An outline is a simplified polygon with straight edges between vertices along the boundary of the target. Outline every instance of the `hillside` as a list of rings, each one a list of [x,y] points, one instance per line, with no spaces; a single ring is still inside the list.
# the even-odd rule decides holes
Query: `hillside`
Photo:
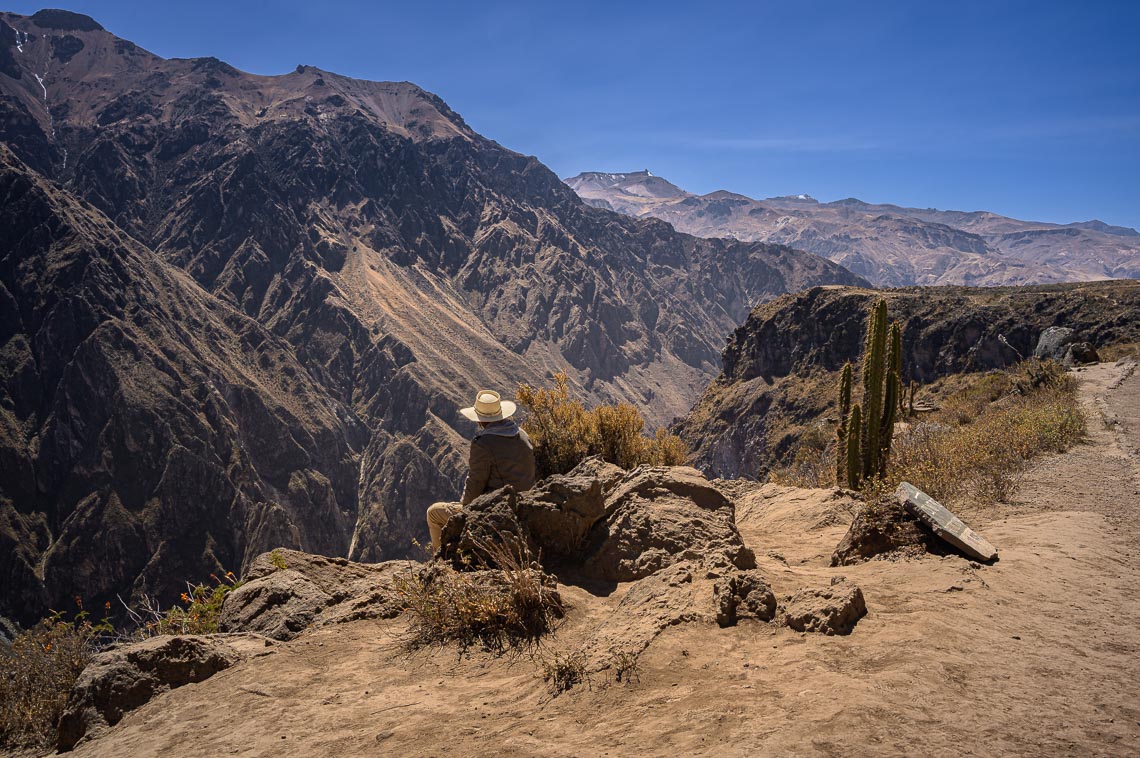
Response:
[[[712,476],[760,478],[787,454],[806,427],[834,413],[839,372],[846,361],[859,364],[867,311],[874,300],[885,296],[891,319],[902,323],[904,385],[913,381],[925,385],[952,374],[1005,367],[1032,353],[1042,331],[1051,326],[1069,326],[1095,345],[1140,341],[1140,281],[1116,281],[1099,283],[1002,288],[908,288],[878,292],[859,288],[825,287],[788,295],[758,306],[731,338],[724,352],[722,374],[707,387],[700,400],[675,429],[693,450],[694,465]]]
[[[658,575],[603,588],[559,584],[572,610],[554,636],[530,656],[456,655],[453,647],[406,652],[407,618],[357,620],[309,630],[287,643],[254,638],[245,659],[201,683],[161,694],[91,742],[79,746],[75,755],[271,753],[284,756],[364,753],[575,756],[589,754],[714,755],[1127,755],[1140,739],[1140,716],[1135,695],[1140,647],[1140,620],[1133,596],[1140,574],[1136,553],[1137,526],[1127,508],[1140,484],[1140,377],[1108,363],[1081,372],[1083,401],[1090,413],[1103,406],[1120,422],[1111,429],[1091,423],[1089,443],[1045,460],[1028,474],[1024,498],[969,514],[969,522],[1000,548],[1000,561],[985,566],[956,555],[901,556],[831,569],[828,558],[851,518],[849,499],[837,492],[734,482],[735,523],[781,603],[799,589],[859,584],[868,610],[849,635],[824,636],[750,618],[722,629],[713,619],[714,597],[704,568],[670,585]],[[597,634],[605,634],[637,654],[634,668],[620,682],[612,665],[555,697],[542,678],[543,663],[588,647]]]
[[[758,200],[723,190],[697,196],[643,171],[630,173],[587,172],[565,180],[586,202],[640,218],[653,217],[668,221],[680,231],[701,236],[785,244],[822,255],[881,286],[936,285],[1021,285],[1140,277],[1140,231],[1093,221],[1063,225],[1019,220],[988,212],[943,211],[867,203],[853,198],[823,204],[806,195]]]
[[[0,251],[0,303],[7,314],[0,335],[0,457],[13,463],[0,480],[0,523],[9,554],[0,613],[28,621],[82,593],[89,603],[152,591],[167,601],[181,580],[244,568],[251,553],[273,544],[370,560],[406,555],[424,534],[423,511],[431,501],[454,496],[463,474],[469,425],[456,411],[479,388],[545,383],[553,371],[567,372],[576,392],[590,401],[628,399],[657,426],[684,412],[715,372],[724,337],[758,302],[805,286],[864,281],[818,256],[775,245],[697,239],[656,220],[639,220],[589,207],[536,159],[512,152],[477,134],[439,98],[409,83],[362,82],[303,65],[283,76],[252,76],[213,58],[166,60],[103,29],[94,19],[63,10],[0,15],[0,139],[7,146],[0,169],[10,195],[0,210],[0,223],[11,242]]]

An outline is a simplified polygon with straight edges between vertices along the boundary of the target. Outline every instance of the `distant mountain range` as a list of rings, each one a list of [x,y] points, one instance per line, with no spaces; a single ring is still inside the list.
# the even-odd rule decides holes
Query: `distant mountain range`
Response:
[[[512,152],[473,131],[443,100],[409,83],[359,81],[303,65],[281,76],[252,76],[214,58],[164,59],[110,33],[88,16],[48,9],[28,16],[0,12],[0,523],[0,614],[28,622],[80,595],[98,602],[146,594],[170,603],[189,580],[244,567],[260,552],[280,545],[367,561],[408,555],[415,536],[425,540],[424,511],[433,500],[454,498],[462,481],[471,426],[457,412],[479,389],[548,383],[551,372],[567,372],[577,396],[589,402],[624,400],[637,404],[656,426],[684,413],[717,371],[725,338],[757,303],[807,286],[866,283],[832,261],[781,245],[695,238],[662,223],[589,207],[536,159]]]
[[[882,286],[931,285],[1008,285],[1087,281],[1120,278],[1140,278],[1140,231],[1093,221],[1063,225],[1019,220],[984,211],[968,212],[910,208],[848,199],[822,204],[806,194],[758,200],[722,190],[698,196],[646,171],[626,173],[585,172],[564,181],[589,203],[639,218],[653,217],[668,221],[679,231],[704,237],[776,243],[819,254]]]

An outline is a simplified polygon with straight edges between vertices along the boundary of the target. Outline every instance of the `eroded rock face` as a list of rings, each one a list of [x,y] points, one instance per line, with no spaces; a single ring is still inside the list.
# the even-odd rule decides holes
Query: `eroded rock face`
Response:
[[[731,573],[714,583],[714,597],[716,604],[716,621],[722,627],[734,626],[740,619],[749,618],[770,622],[775,616],[777,605],[776,597],[759,571],[752,570]]]
[[[400,574],[418,570],[419,564],[408,561],[393,561],[381,564],[365,564],[289,550],[278,550],[256,558],[242,585],[228,595],[223,605],[219,627],[224,632],[256,632],[278,640],[290,640],[308,628],[363,619],[392,618],[400,614],[403,608],[395,583]]]
[[[943,287],[902,289],[882,292],[853,288],[815,288],[760,304],[733,334],[722,355],[723,373],[707,386],[700,400],[674,429],[689,445],[692,463],[711,477],[763,479],[774,464],[786,459],[806,429],[835,413],[839,373],[847,360],[859,365],[868,310],[878,297],[886,297],[890,318],[902,324],[904,383],[926,384],[946,375],[1008,367],[1033,352],[1040,336],[1061,321],[1092,345],[1140,341],[1140,281],[1113,281],[1036,287],[1031,289]]]
[[[842,581],[825,588],[800,590],[786,600],[782,607],[782,620],[787,626],[796,631],[821,633],[827,635],[848,635],[867,611],[863,594],[857,585]]]
[[[734,504],[697,471],[686,467],[640,467],[619,482],[606,498],[606,517],[595,526],[586,549],[583,570],[595,578],[612,581],[630,581],[643,578],[683,559],[714,568],[755,568],[755,556],[745,546],[736,527]]]
[[[232,646],[219,638],[191,635],[181,636],[160,636],[142,642],[125,645],[98,654],[84,670],[75,684],[60,722],[57,747],[61,751],[70,751],[81,739],[93,737],[102,730],[119,722],[126,713],[143,705],[162,692],[206,679],[238,662],[242,656]]]
[[[755,568],[755,556],[745,547],[736,526],[734,504],[696,470],[685,467],[640,467],[617,478],[607,469],[592,464],[563,476],[553,476],[539,482],[531,491],[516,494],[509,486],[479,497],[447,522],[441,537],[441,555],[459,568],[496,564],[482,547],[499,543],[524,544],[534,558],[541,557],[544,564],[567,567],[593,580],[630,581],[643,578],[682,560],[714,570]],[[602,496],[608,479],[610,490]],[[604,479],[586,472],[597,471]]]
[[[887,497],[864,508],[858,513],[833,553],[831,561],[831,566],[844,566],[863,562],[871,558],[896,551],[909,551],[920,554],[934,547],[937,540],[919,523],[917,519],[893,498]]]

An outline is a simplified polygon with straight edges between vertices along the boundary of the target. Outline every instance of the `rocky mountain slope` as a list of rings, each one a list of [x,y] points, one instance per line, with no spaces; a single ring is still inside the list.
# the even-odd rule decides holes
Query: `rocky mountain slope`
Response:
[[[823,204],[806,195],[757,200],[723,190],[697,196],[645,171],[629,173],[586,172],[565,181],[589,203],[640,218],[653,217],[668,221],[680,231],[704,237],[721,237],[783,244],[820,254],[882,286],[933,285],[1016,285],[1140,277],[1140,231],[1093,221],[1063,225],[1017,220],[987,212],[944,211],[866,203],[852,198]]]
[[[676,429],[694,452],[695,465],[710,475],[726,477],[760,477],[789,451],[806,426],[834,412],[839,372],[846,361],[859,362],[867,312],[875,298],[886,297],[891,319],[903,323],[904,384],[914,381],[924,385],[946,375],[1004,367],[1032,354],[1042,331],[1051,326],[1068,326],[1095,345],[1140,341],[1140,281],[1111,282],[1007,288],[908,288],[883,293],[859,288],[823,287],[782,297],[758,306],[730,339],[723,358],[723,370]]]
[[[758,302],[805,286],[863,281],[820,257],[781,246],[690,237],[657,220],[637,220],[588,206],[534,158],[516,154],[475,133],[439,98],[411,84],[358,81],[303,65],[285,76],[252,76],[212,58],[166,60],[111,34],[85,15],[43,10],[31,16],[0,13],[0,135],[6,192],[0,222],[9,243],[0,250],[3,459],[0,529],[8,546],[0,613],[27,619],[89,587],[103,600],[115,592],[168,594],[179,581],[245,565],[250,555],[277,544],[370,560],[407,554],[429,502],[454,495],[462,477],[468,425],[456,410],[478,388],[544,382],[552,371],[565,371],[583,398],[634,401],[656,425],[684,412],[714,373],[724,337]]]
[[[837,568],[829,561],[857,506],[845,492],[739,482],[713,483],[732,495],[731,521],[718,521],[717,492],[687,472],[654,470],[633,478],[654,481],[630,502],[657,530],[623,534],[647,543],[660,534],[687,537],[692,531],[660,527],[707,499],[701,526],[735,535],[755,554],[755,570],[699,565],[713,552],[698,536],[677,555],[668,543],[645,551],[671,563],[646,577],[600,585],[559,575],[556,590],[568,607],[566,618],[543,643],[516,656],[440,647],[408,652],[413,626],[398,592],[400,578],[440,569],[407,562],[363,565],[282,551],[278,567],[266,556],[255,561],[245,586],[227,598],[222,615],[241,633],[201,637],[162,637],[100,655],[79,680],[59,735],[65,747],[83,734],[75,755],[355,754],[553,756],[614,755],[1123,755],[1140,739],[1140,710],[1133,695],[1140,668],[1140,609],[1133,599],[1140,575],[1135,546],[1140,532],[1130,511],[1140,484],[1140,377],[1126,367],[1102,364],[1080,373],[1082,401],[1090,413],[1103,408],[1117,423],[1089,425],[1089,441],[1026,472],[1024,498],[959,514],[1000,548],[1000,561],[986,566],[961,555],[914,552]],[[845,634],[798,621],[838,621],[837,607],[858,586],[866,611]],[[577,684],[549,675],[578,667]],[[622,500],[620,483],[605,500]]]

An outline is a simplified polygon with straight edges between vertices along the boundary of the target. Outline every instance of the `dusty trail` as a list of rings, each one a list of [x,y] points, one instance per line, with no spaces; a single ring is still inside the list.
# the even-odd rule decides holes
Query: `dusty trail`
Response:
[[[1140,498],[1140,374],[1120,381],[1125,367],[1104,364],[1081,372],[1083,400],[1092,411],[1089,444],[1044,461],[1029,473],[1018,503],[972,517],[972,524],[1000,549],[1001,561],[985,568],[952,555],[831,569],[827,561],[849,518],[827,491],[758,486],[739,497],[738,524],[778,595],[845,575],[863,588],[870,611],[849,637],[821,637],[748,621],[725,631],[704,623],[672,627],[658,637],[641,657],[639,677],[632,685],[594,682],[551,700],[528,657],[510,661],[480,655],[459,661],[451,651],[407,657],[398,651],[399,622],[363,622],[317,631],[203,682],[173,691],[128,716],[106,736],[77,750],[77,755],[497,755],[961,755],[1136,755],[1140,748],[1140,562],[1134,513]],[[570,650],[590,626],[609,614],[626,588],[604,598],[569,587],[576,610],[550,646]],[[1116,423],[1102,423],[1098,409]]]

